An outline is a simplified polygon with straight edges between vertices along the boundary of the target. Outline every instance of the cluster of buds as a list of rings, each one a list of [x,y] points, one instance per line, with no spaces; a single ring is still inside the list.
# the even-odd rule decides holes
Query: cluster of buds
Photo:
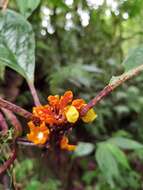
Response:
[[[53,144],[53,140],[56,145],[57,145],[62,149],[72,151],[74,151],[76,147],[75,145],[71,145],[68,143],[69,141],[66,135],[68,131],[72,129],[76,124],[79,120],[81,120],[86,123],[92,122],[97,116],[93,109],[90,109],[85,115],[81,117],[80,113],[82,109],[86,104],[84,100],[82,99],[74,99],[73,101],[73,93],[70,91],[66,91],[64,95],[60,97],[58,95],[52,96],[48,96],[48,104],[39,106],[33,108],[33,120],[27,123],[30,130],[30,132],[27,136],[28,140],[32,142],[37,145],[43,145],[49,143]],[[38,118],[38,121],[34,121],[36,120],[34,118]]]

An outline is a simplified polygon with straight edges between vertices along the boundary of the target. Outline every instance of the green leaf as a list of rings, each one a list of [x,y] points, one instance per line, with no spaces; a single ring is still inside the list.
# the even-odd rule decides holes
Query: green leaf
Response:
[[[91,143],[79,142],[77,147],[74,153],[74,155],[79,157],[80,156],[84,156],[88,155],[93,152],[94,148],[94,145]]]
[[[123,68],[124,66],[125,72],[126,72],[139,66],[143,64],[143,45],[140,46],[136,48],[131,51],[130,52],[127,57],[124,61],[123,64]]]
[[[116,145],[112,144],[107,141],[104,142],[100,143],[99,143],[97,147],[96,155],[96,159],[100,170],[105,177],[107,181],[110,185],[110,186],[114,187],[114,183],[115,179],[119,181],[123,179],[120,173],[120,166],[124,167],[125,169],[130,170],[130,167],[126,156]]]
[[[128,169],[130,168],[127,158],[123,151],[120,150],[117,146],[113,144],[107,143],[107,148],[108,146],[109,151],[111,151],[111,152],[118,162],[123,166]]]
[[[32,26],[19,14],[11,10],[6,10],[5,12],[1,12],[0,15],[0,64],[2,64],[11,68],[16,71],[20,74],[28,81],[33,82],[34,78],[35,60],[35,41],[34,34],[32,28]]]
[[[28,18],[32,13],[38,6],[40,4],[40,0],[16,0],[17,5],[22,15],[26,18]]]
[[[97,149],[96,153],[95,157],[96,155],[96,160],[101,171],[106,178],[109,184],[113,187],[114,185],[114,178],[118,178],[120,175],[118,166],[118,162],[116,160],[114,156],[110,150],[107,144],[105,143],[99,143]]]
[[[131,139],[126,138],[122,137],[114,137],[108,140],[108,142],[109,142],[120,147],[121,148],[130,150],[134,150],[138,149],[143,148],[143,145],[142,144]]]

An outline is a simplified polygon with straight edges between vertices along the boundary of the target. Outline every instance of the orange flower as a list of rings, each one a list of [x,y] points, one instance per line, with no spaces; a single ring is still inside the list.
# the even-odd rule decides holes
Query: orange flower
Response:
[[[38,106],[33,108],[33,115],[39,118],[40,118],[40,120],[45,122],[51,126],[56,125],[60,125],[66,123],[67,121],[66,119],[64,110],[68,104],[72,102],[73,97],[73,93],[71,91],[67,91],[60,99],[58,95],[54,96],[51,96],[51,94],[48,98],[49,104],[48,104],[44,106]]]
[[[28,140],[29,140],[36,144],[45,144],[49,137],[50,132],[48,128],[46,126],[44,122],[41,124],[39,125],[41,126],[35,126],[33,122],[31,120],[28,124],[28,125],[30,129],[30,133],[28,134],[27,135]]]
[[[75,147],[77,146],[73,145],[68,144],[69,141],[67,137],[65,136],[63,136],[60,142],[60,148],[64,150],[73,151],[77,148]]]
[[[51,126],[57,126],[65,124],[68,122],[71,123],[76,123],[78,120],[80,116],[80,112],[83,106],[86,105],[84,100],[82,99],[77,99],[73,100],[73,95],[72,91],[66,91],[64,95],[60,97],[58,95],[52,96],[53,95],[48,96],[48,102],[49,104],[42,106],[38,106],[33,108],[33,115],[37,117],[43,122]],[[89,123],[87,122],[92,122],[96,117],[93,110],[91,111],[90,111],[82,118],[81,118],[84,122]]]
[[[68,91],[61,97],[57,95],[53,96],[52,95],[48,96],[48,104],[39,106],[33,108],[33,116],[38,117],[41,122],[40,126],[35,126],[34,121],[29,122],[28,125],[30,129],[30,133],[26,135],[28,139],[36,144],[45,144],[48,139],[50,143],[51,142],[49,138],[53,135],[61,135],[61,131],[63,135],[64,135],[69,128],[73,126],[71,124],[75,124],[79,119],[80,119],[86,123],[92,122],[97,116],[93,109],[90,109],[84,116],[80,116],[80,113],[82,109],[86,104],[84,100],[82,99],[77,99],[73,100],[73,95],[72,91]],[[69,140],[66,136],[63,136],[61,140],[58,142],[60,145],[61,149],[67,150],[70,151],[74,151],[76,147],[77,146],[68,144]],[[69,123],[70,125],[66,128],[66,124],[67,126]],[[46,127],[49,126],[49,128]]]

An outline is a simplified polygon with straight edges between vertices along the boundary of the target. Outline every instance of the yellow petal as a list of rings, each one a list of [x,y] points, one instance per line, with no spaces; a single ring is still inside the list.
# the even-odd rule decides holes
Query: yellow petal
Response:
[[[66,113],[65,114],[68,122],[70,123],[74,123],[78,120],[79,116],[79,112],[77,110],[74,106],[69,106],[69,107]]]
[[[93,110],[95,109],[90,109],[86,114],[86,115],[82,117],[82,119],[85,123],[89,123],[96,119],[97,115],[95,111]]]

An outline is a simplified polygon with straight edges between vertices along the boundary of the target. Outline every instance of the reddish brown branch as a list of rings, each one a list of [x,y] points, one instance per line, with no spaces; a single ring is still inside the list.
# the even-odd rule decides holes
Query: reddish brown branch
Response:
[[[24,109],[20,107],[5,100],[1,98],[0,99],[0,107],[5,108],[23,117],[29,120],[30,119],[32,118],[32,113],[31,113]]]
[[[138,66],[137,68],[130,70],[127,72],[118,77],[113,78],[113,80],[100,92],[99,93],[95,98],[93,98],[86,106],[85,105],[81,111],[81,116],[84,116],[87,112],[88,110],[92,108],[105,97],[110,93],[117,87],[123,83],[127,80],[137,75],[142,71],[143,71],[143,65]]]

